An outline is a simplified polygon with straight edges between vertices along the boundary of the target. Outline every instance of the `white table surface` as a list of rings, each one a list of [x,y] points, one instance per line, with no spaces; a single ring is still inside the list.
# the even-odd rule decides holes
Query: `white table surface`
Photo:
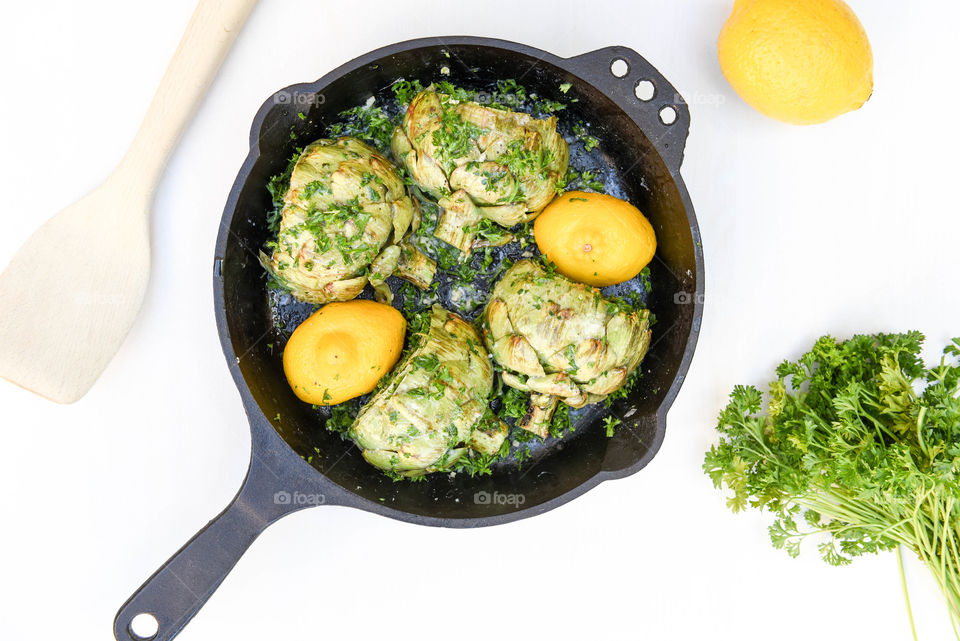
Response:
[[[731,0],[545,2],[492,0],[440,10],[440,4],[415,0],[393,3],[263,0],[253,13],[175,154],[157,192],[153,217],[153,274],[144,308],[128,340],[91,393],[75,406],[56,406],[0,380],[0,484],[4,517],[0,538],[0,639],[109,639],[115,612],[134,589],[231,499],[249,458],[249,430],[217,341],[210,280],[211,256],[224,200],[245,155],[250,121],[264,98],[289,83],[312,80],[357,55],[392,42],[429,35],[467,34],[515,39],[566,57],[613,44],[631,46],[658,67],[692,103],[692,127],[682,172],[699,216],[706,261],[706,309],[699,344],[688,378],[671,413],[665,443],[651,465],[631,478],[606,484],[544,516],[490,529],[455,531],[419,527],[336,506],[302,511],[268,528],[181,636],[187,640],[288,638],[407,639],[455,636],[464,639],[907,639],[909,632],[893,553],[857,560],[851,567],[829,568],[809,547],[796,561],[768,545],[765,514],[731,514],[700,469],[704,450],[714,441],[714,419],[734,383],[766,384],[779,360],[798,355],[820,335],[917,329],[927,333],[931,358],[960,327],[957,179],[959,130],[955,40],[960,4],[853,0],[874,47],[876,90],[864,109],[819,127],[797,128],[766,119],[745,106],[726,84],[716,61],[715,42]],[[92,189],[123,155],[193,9],[193,1],[54,0],[6,4],[0,24],[0,68],[3,72],[0,264],[44,219]],[[946,611],[924,568],[911,559],[907,571],[921,640],[952,639]],[[393,570],[397,556],[436,559],[426,578]]]

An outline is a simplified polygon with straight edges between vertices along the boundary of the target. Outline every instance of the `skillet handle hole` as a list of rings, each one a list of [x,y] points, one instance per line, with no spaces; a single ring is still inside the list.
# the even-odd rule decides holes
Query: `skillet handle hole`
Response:
[[[128,627],[131,636],[139,641],[148,641],[156,637],[159,630],[159,623],[154,615],[147,613],[140,613],[133,617]]]
[[[656,86],[651,80],[645,79],[637,82],[634,91],[636,97],[640,100],[646,102],[652,100],[656,94]]]
[[[673,107],[668,105],[663,107],[659,111],[659,120],[665,125],[669,126],[675,123],[678,115],[676,109]]]
[[[612,61],[610,65],[610,71],[612,75],[618,78],[624,78],[629,72],[629,65],[627,61],[621,58],[617,58]]]

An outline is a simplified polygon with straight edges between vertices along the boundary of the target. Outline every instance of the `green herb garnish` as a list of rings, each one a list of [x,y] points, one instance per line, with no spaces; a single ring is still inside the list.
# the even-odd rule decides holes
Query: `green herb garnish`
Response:
[[[703,468],[718,489],[725,485],[732,493],[726,503],[735,513],[752,506],[771,512],[775,520],[768,530],[773,546],[797,557],[803,540],[812,534],[829,537],[817,546],[822,557],[830,565],[846,565],[856,556],[906,547],[927,565],[943,592],[953,618],[960,617],[960,389],[960,339],[954,339],[937,366],[926,367],[920,357],[923,337],[918,331],[901,334],[858,335],[844,342],[825,335],[797,361],[780,364],[765,405],[760,391],[751,386],[736,386],[718,420],[721,441],[706,454]]]

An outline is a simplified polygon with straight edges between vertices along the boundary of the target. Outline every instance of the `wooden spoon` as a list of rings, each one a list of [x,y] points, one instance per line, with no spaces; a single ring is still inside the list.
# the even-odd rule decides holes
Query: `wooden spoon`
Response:
[[[130,329],[143,301],[150,270],[149,212],[154,191],[173,148],[199,104],[256,0],[200,0],[127,154],[112,175],[97,189],[53,217],[37,230],[19,250],[0,277],[0,376],[61,404],[75,402],[87,392],[110,361]]]

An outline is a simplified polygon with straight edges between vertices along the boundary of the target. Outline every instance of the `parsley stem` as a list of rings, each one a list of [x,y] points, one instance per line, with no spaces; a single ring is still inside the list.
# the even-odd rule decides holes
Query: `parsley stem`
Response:
[[[927,407],[921,407],[916,421],[918,441],[919,446],[924,453],[929,457],[929,453],[923,439],[923,424],[927,411]]]
[[[918,641],[914,618],[911,605],[904,569],[904,564],[901,549],[901,545],[896,546],[896,555],[904,598],[912,635],[914,641]]]

